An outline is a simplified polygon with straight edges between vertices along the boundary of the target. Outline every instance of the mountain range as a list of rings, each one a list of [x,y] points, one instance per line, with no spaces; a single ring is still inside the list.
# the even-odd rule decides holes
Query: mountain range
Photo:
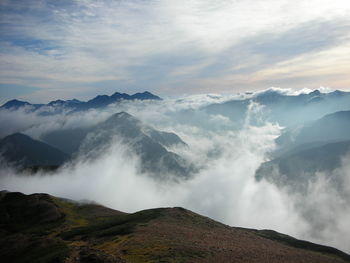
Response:
[[[61,165],[72,157],[84,156],[86,158],[96,158],[110,146],[113,139],[116,139],[120,141],[140,157],[142,165],[141,172],[148,172],[158,178],[164,178],[170,174],[182,178],[188,177],[191,170],[190,165],[181,157],[169,149],[179,146],[187,147],[186,143],[182,141],[180,137],[173,133],[167,132],[159,131],[143,123],[131,115],[125,112],[120,112],[111,116],[106,120],[91,127],[85,128],[80,127],[72,129],[56,130],[43,134],[41,141],[35,140],[23,134],[18,133],[10,135],[0,141],[0,152],[5,160],[10,163],[25,168],[30,168],[34,166],[57,166]]]
[[[343,157],[350,153],[350,111],[339,111],[325,116],[317,120],[293,127],[285,129],[281,135],[276,139],[277,149],[271,155],[273,160],[263,163],[256,172],[256,179],[268,178],[271,181],[275,182],[280,185],[293,186],[299,188],[303,188],[307,187],[306,182],[311,179],[315,179],[316,173],[323,173],[327,175],[335,176],[336,173],[331,173],[336,169],[341,167],[341,162]],[[332,178],[332,182],[336,184],[338,189],[342,188],[342,182],[341,178]]]
[[[233,140],[244,151],[260,150],[271,143],[277,133],[269,130],[280,131],[271,152],[259,154],[265,160],[255,172],[255,179],[259,181],[265,179],[292,196],[307,194],[314,182],[324,177],[328,188],[335,192],[340,199],[349,200],[348,184],[344,178],[343,164],[350,152],[350,93],[339,91],[324,94],[317,90],[308,94],[288,95],[275,89],[220,103],[205,104],[200,107],[180,107],[163,112],[168,103],[153,105],[144,112],[150,114],[154,123],[175,122],[174,130],[183,129],[190,146],[175,133],[162,131],[142,121],[144,113],[131,108],[133,114],[110,107],[104,110],[109,105],[124,101],[123,110],[128,109],[127,102],[137,100],[162,100],[158,97],[147,92],[132,95],[116,93],[111,96],[102,95],[85,102],[74,100],[58,100],[45,104],[31,104],[27,102],[12,100],[2,106],[0,112],[7,125],[15,127],[16,133],[4,131],[0,143],[1,161],[17,168],[13,171],[13,178],[4,176],[4,180],[31,179],[17,175],[31,175],[39,170],[50,171],[70,162],[79,166],[81,160],[91,163],[99,158],[108,156],[108,165],[114,165],[114,158],[137,156],[137,162],[126,163],[141,175],[149,176],[161,183],[182,182],[175,187],[181,187],[187,183],[201,182],[200,176],[213,176],[213,180],[224,180],[226,175],[226,165],[241,157],[239,150],[221,144],[227,139]],[[43,194],[26,195],[18,193],[0,192],[0,256],[7,262],[227,262],[349,262],[349,256],[335,249],[306,242],[269,230],[258,230],[228,227],[182,208],[163,208],[146,210],[131,214],[113,210],[96,204],[76,202]],[[314,207],[299,203],[295,205],[296,213],[308,221],[311,237],[324,236],[325,225],[333,224],[331,229],[338,227],[334,222],[314,212]],[[98,109],[84,114],[97,120],[80,122],[81,110]],[[247,150],[251,143],[245,132],[252,132],[257,145]],[[227,172],[240,178],[240,167],[234,166]],[[23,125],[14,126],[10,118],[18,116]],[[153,103],[140,103],[141,111]],[[322,211],[323,207],[315,207],[317,212]],[[217,163],[224,166],[221,173]],[[220,195],[221,189],[213,189]],[[219,170],[217,175],[212,167]],[[48,175],[44,172],[37,177]],[[60,112],[59,116],[50,116]],[[199,160],[198,165],[192,160]],[[208,195],[217,194],[209,191]]]
[[[270,230],[259,230],[228,226],[180,207],[170,208],[156,208],[129,214],[118,211],[90,202],[77,202],[44,194],[35,194],[27,195],[17,192],[0,191],[0,256],[3,262],[59,263],[63,262],[82,263],[90,263],[103,262],[109,263],[164,262],[264,262],[304,262],[313,263],[350,262],[350,255],[331,247],[324,246],[301,240]]]
[[[333,175],[332,172],[341,166],[341,158],[350,152],[350,140],[348,141],[342,141],[333,143],[323,144],[320,146],[311,147],[294,151],[276,158],[270,161],[263,163],[256,172],[256,178],[259,180],[263,178],[267,178],[281,186],[294,186],[299,188],[303,187],[303,191],[307,189],[307,184],[308,180],[315,180],[317,173],[323,173],[327,175]],[[331,182],[338,184],[342,184],[342,179],[333,177]],[[341,186],[337,185],[339,190]]]
[[[250,120],[251,124],[256,125],[260,125],[268,121],[273,123],[277,123],[282,126],[289,127],[318,119],[326,115],[337,111],[348,110],[350,109],[350,92],[338,91],[338,90],[328,93],[322,93],[318,90],[316,90],[307,94],[291,95],[284,94],[278,91],[272,89],[266,91],[254,94],[252,97],[244,99],[236,99],[221,103],[215,103],[204,107],[203,109],[210,114],[219,114],[227,117],[236,123],[236,127],[240,128],[245,122],[250,109],[253,104],[257,103],[261,106],[259,110],[259,114]]]
[[[55,147],[68,154],[77,155],[94,158],[111,144],[113,139],[118,139],[131,148],[141,159],[143,172],[150,172],[158,177],[164,176],[170,173],[177,176],[184,177],[188,176],[189,170],[186,161],[179,156],[167,149],[176,146],[187,146],[176,134],[167,132],[159,131],[143,123],[131,115],[125,112],[120,112],[111,116],[106,120],[92,127],[58,130],[44,134],[41,139],[45,142]]]
[[[301,125],[289,127],[290,128],[285,129],[280,137],[276,139],[278,146],[282,149],[286,150],[290,150],[294,147],[311,143],[319,143],[317,144],[327,143],[335,141],[339,141],[346,140],[350,139],[350,111],[339,111],[329,114],[328,114],[319,119],[313,121],[307,122]]]
[[[47,104],[32,104],[28,102],[14,99],[7,102],[0,107],[0,109],[15,110],[25,107],[29,110],[33,111],[40,110],[42,111],[41,114],[47,114],[60,113],[64,110],[71,112],[93,109],[102,108],[114,103],[120,102],[124,100],[128,101],[133,100],[161,100],[161,98],[147,91],[141,93],[136,93],[132,95],[116,92],[112,96],[104,95],[99,95],[94,98],[87,101],[81,101],[76,99],[68,100],[58,100],[52,101]]]

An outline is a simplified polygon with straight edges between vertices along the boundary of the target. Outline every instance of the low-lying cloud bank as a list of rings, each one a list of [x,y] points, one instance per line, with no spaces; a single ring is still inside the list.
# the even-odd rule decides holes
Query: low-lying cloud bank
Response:
[[[242,130],[232,131],[233,122],[220,115],[206,115],[197,108],[209,102],[201,96],[200,100],[166,101],[153,103],[145,102],[137,102],[112,106],[102,111],[91,111],[77,115],[38,116],[25,113],[18,123],[23,126],[12,126],[12,130],[21,131],[36,138],[48,130],[94,124],[104,120],[112,113],[119,111],[127,111],[142,120],[162,130],[176,132],[190,147],[179,147],[173,150],[202,168],[190,178],[178,182],[168,181],[157,181],[150,174],[140,173],[140,158],[125,144],[117,138],[93,160],[80,156],[52,174],[40,173],[34,176],[19,174],[9,167],[2,166],[0,173],[0,181],[1,189],[28,193],[43,192],[76,200],[92,200],[116,209],[129,212],[155,207],[174,206],[182,206],[230,225],[263,229],[272,229],[298,237],[334,246],[349,252],[350,234],[348,224],[350,217],[350,173],[350,157],[344,157],[342,166],[334,171],[339,178],[343,178],[343,187],[340,191],[337,185],[331,182],[335,175],[318,174],[315,181],[310,181],[307,192],[302,195],[288,191],[288,186],[280,188],[265,180],[257,182],[254,177],[256,169],[267,159],[266,154],[275,147],[274,140],[280,133],[280,127],[269,123],[258,127],[251,126],[248,117]],[[259,113],[259,107],[252,105],[249,116]],[[189,110],[195,110],[191,118],[182,117]]]
[[[276,187],[264,181],[259,183],[255,181],[254,176],[255,171],[263,160],[265,152],[273,147],[273,139],[278,132],[278,128],[270,125],[261,128],[249,127],[245,130],[237,133],[227,132],[220,134],[209,133],[204,134],[197,130],[188,128],[187,142],[190,149],[178,149],[182,154],[196,162],[202,169],[190,179],[178,182],[160,182],[152,179],[150,175],[139,173],[140,160],[128,147],[117,140],[95,160],[79,158],[72,163],[65,166],[54,174],[48,175],[42,173],[36,176],[14,175],[12,169],[2,169],[1,185],[9,190],[23,191],[27,193],[36,192],[45,192],[77,200],[84,199],[94,200],[108,206],[125,211],[131,212],[147,208],[163,206],[183,206],[232,225],[263,228],[274,228],[284,232],[291,232],[290,225],[286,222],[295,221],[296,217],[290,217],[292,206],[286,208],[283,196]],[[255,218],[260,218],[258,223]],[[282,222],[286,225],[278,224]]]

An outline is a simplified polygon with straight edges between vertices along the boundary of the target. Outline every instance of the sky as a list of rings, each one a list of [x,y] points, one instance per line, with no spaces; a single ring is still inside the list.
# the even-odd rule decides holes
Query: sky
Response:
[[[163,97],[191,94],[244,92],[276,87],[297,89],[327,87],[334,89],[350,90],[350,1],[346,0],[179,0],[94,0],[0,0],[0,103],[12,98],[27,100],[33,103],[47,102],[54,99],[68,99],[75,98],[85,100],[100,94],[111,94],[118,92],[134,93],[147,90]]]

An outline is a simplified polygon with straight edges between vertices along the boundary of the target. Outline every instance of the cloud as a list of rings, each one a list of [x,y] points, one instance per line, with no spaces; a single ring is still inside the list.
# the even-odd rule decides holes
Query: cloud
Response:
[[[330,21],[316,20],[301,24],[282,32],[262,32],[249,38],[245,38],[222,52],[216,55],[216,59],[206,66],[200,69],[195,75],[194,86],[199,86],[201,91],[208,92],[214,87],[219,87],[223,90],[229,91],[240,90],[256,90],[265,87],[278,86],[286,88],[305,87],[317,88],[326,85],[341,89],[347,88],[348,84],[346,80],[350,66],[347,59],[349,52],[349,21],[345,19],[335,20]]]
[[[331,172],[327,173],[322,173],[318,172],[314,175],[310,175],[310,179],[307,183],[307,187],[306,191],[302,193],[295,192],[290,192],[290,188],[286,184],[285,189],[294,203],[296,211],[303,219],[306,224],[305,231],[302,235],[303,238],[306,238],[315,242],[326,243],[332,246],[335,246],[341,249],[349,252],[350,250],[348,237],[350,233],[348,225],[350,218],[350,208],[349,204],[350,198],[350,190],[349,185],[350,175],[349,171],[350,165],[350,155],[348,154],[342,157],[341,165]]]
[[[316,55],[323,50],[333,48],[337,50],[343,45],[343,38],[347,36],[349,3],[342,0],[293,1],[295,2],[269,0],[259,4],[254,1],[140,1],[50,1],[2,1],[0,26],[1,34],[1,60],[0,74],[3,85],[8,84],[22,86],[24,96],[43,100],[72,95],[79,98],[86,98],[86,94],[96,93],[96,88],[110,93],[117,89],[121,91],[148,89],[161,94],[176,94],[236,90],[244,90],[269,85],[265,78],[260,80],[260,70],[268,71],[279,63],[312,53]],[[338,83],[332,76],[336,75],[335,69],[328,66],[326,75],[333,79],[322,85]],[[32,95],[25,94],[26,86],[38,88]],[[298,76],[294,78],[300,81],[299,86],[306,82]],[[320,63],[327,65],[327,56]],[[306,67],[305,70],[312,71],[311,67]],[[346,62],[343,68],[348,69]]]
[[[233,130],[234,123],[221,115],[208,115],[201,111],[202,107],[211,103],[228,101],[232,96],[208,94],[190,96],[180,100],[172,99],[157,102],[137,101],[112,105],[103,110],[93,110],[78,114],[47,116],[38,115],[32,112],[20,111],[0,111],[0,122],[8,124],[1,129],[2,133],[22,131],[36,138],[49,130],[73,128],[83,126],[90,126],[102,121],[112,114],[121,111],[126,111],[160,130],[175,132],[188,144],[188,148],[172,149],[177,153],[198,165],[201,169],[189,179],[178,182],[162,182],[152,179],[151,175],[140,172],[140,159],[128,146],[116,138],[95,160],[86,160],[82,155],[53,174],[48,175],[44,173],[34,176],[26,176],[15,172],[1,163],[0,176],[0,188],[15,191],[22,191],[26,193],[47,192],[54,195],[78,200],[83,199],[93,200],[122,211],[133,212],[142,209],[164,206],[182,206],[213,218],[230,225],[254,228],[265,228],[272,229],[301,238],[337,247],[349,251],[348,225],[350,213],[349,203],[350,197],[349,178],[349,156],[345,156],[341,166],[330,174],[318,174],[313,177],[318,179],[309,182],[306,193],[291,192],[288,187],[280,188],[270,182],[263,180],[256,182],[255,171],[266,159],[267,153],[275,148],[274,140],[280,133],[280,127],[269,123],[256,127],[250,125],[249,118],[259,114],[260,105],[251,105],[246,124],[242,130]],[[290,90],[284,91],[278,89],[274,91],[294,93]]]
[[[180,122],[187,124],[196,121],[209,128],[210,125],[214,127],[221,124],[225,124],[226,119],[221,116],[211,116],[209,120],[205,114],[198,109],[213,103],[221,103],[233,99],[242,99],[248,96],[245,94],[233,94],[229,95],[213,94],[201,94],[176,98],[170,98],[159,101],[124,101],[109,105],[108,107],[101,109],[91,109],[88,111],[66,114],[70,110],[56,111],[61,112],[52,115],[42,114],[44,112],[55,112],[55,108],[48,106],[33,112],[31,107],[26,107],[16,110],[0,109],[0,122],[7,124],[0,129],[0,138],[15,132],[20,132],[25,133],[35,138],[39,138],[43,133],[58,129],[67,129],[79,127],[90,127],[105,120],[112,114],[124,111],[128,112],[140,119],[161,129],[167,129],[173,125],[173,118]],[[184,112],[190,113],[185,116]]]
[[[239,132],[224,131],[218,134],[197,129],[188,125],[185,130],[183,125],[181,129],[183,134],[187,134],[186,139],[190,149],[186,156],[196,161],[203,169],[191,179],[182,181],[178,183],[159,183],[146,174],[140,174],[139,170],[140,162],[138,156],[132,154],[127,146],[116,140],[105,151],[100,157],[93,161],[79,158],[74,162],[67,165],[54,174],[33,176],[14,175],[12,170],[1,169],[1,186],[9,190],[28,192],[46,192],[59,196],[75,199],[87,199],[96,201],[113,208],[130,212],[153,207],[166,206],[183,206],[229,224],[248,227],[273,228],[285,232],[292,231],[291,225],[285,224],[288,216],[288,222],[294,221],[298,215],[290,217],[292,207],[285,208],[283,198],[277,188],[267,182],[259,183],[254,180],[254,172],[264,158],[264,153],[273,147],[273,139],[278,133],[278,127],[270,125],[259,128],[249,127]],[[250,213],[260,214],[260,221],[254,220]],[[265,213],[279,209],[279,213]],[[181,128],[175,126],[173,129]],[[271,202],[272,197],[275,202]]]

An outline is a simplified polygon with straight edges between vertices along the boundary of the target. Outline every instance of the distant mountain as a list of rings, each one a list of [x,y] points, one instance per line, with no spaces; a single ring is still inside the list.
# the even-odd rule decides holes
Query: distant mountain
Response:
[[[79,263],[105,262],[109,263],[156,262],[265,262],[285,262],[332,263],[350,262],[350,255],[334,248],[303,241],[271,230],[258,230],[227,226],[211,219],[182,208],[161,208],[145,210],[130,214],[124,213],[94,204],[80,203],[43,194],[23,195],[25,194],[0,191],[0,256],[3,262],[74,262]]]
[[[109,145],[115,136],[122,141],[141,157],[143,171],[150,171],[155,174],[162,175],[170,173],[183,177],[188,175],[189,171],[188,164],[178,155],[168,150],[167,148],[178,145],[187,146],[176,134],[159,131],[151,127],[146,125],[131,115],[125,112],[121,112],[113,115],[103,122],[89,128],[80,128],[54,131],[46,134],[42,137],[42,140],[56,147],[69,154],[78,155],[83,155],[94,158]]]
[[[166,147],[177,145],[186,145],[176,134],[158,131],[150,127],[145,125],[140,121],[126,112],[121,112],[113,115],[105,121],[96,126],[94,129],[87,134],[88,139],[84,141],[79,150],[82,153],[93,153],[111,143],[112,139],[116,136],[133,149],[141,158],[143,171],[150,171],[161,176],[171,173],[181,177],[185,177],[188,175],[189,171],[184,160],[178,155],[167,150]]]
[[[350,110],[350,92],[336,91],[328,93],[322,93],[318,90],[314,90],[313,92],[306,94],[300,94],[296,96],[285,95],[272,90],[257,95],[253,100],[258,103],[264,105],[264,110],[267,121],[276,122],[283,126],[290,126],[318,119],[327,114],[343,110]]]
[[[316,179],[315,177],[317,172],[323,172],[327,175],[330,175],[332,171],[341,166],[341,158],[350,153],[350,140],[333,143],[328,143],[320,146],[300,148],[300,150],[295,150],[273,160],[262,164],[256,173],[256,177],[258,180],[265,178],[281,186],[286,186],[294,188],[292,189],[306,190],[308,180]],[[333,182],[341,193],[343,181],[342,178],[332,178],[332,184]]]
[[[227,117],[231,119],[235,124],[236,128],[241,128],[247,116],[248,107],[251,102],[251,100],[233,100],[223,103],[217,103],[206,106],[204,109],[207,113],[217,115],[222,115]]]
[[[104,95],[100,95],[84,103],[82,103],[78,106],[74,108],[77,110],[85,110],[93,108],[99,108],[108,106],[110,104],[115,103],[122,100],[161,100],[161,98],[151,93],[146,91],[147,92],[132,94],[134,95],[129,95],[125,93],[119,93],[117,92],[110,96]]]
[[[258,93],[250,98],[241,100],[233,100],[221,103],[212,104],[203,108],[208,114],[219,114],[228,117],[240,128],[247,117],[249,106],[253,103],[257,103],[263,106],[260,110],[259,115],[257,119],[251,119],[253,124],[259,124],[259,120],[262,116],[263,119],[274,123],[276,122],[283,126],[291,126],[318,119],[325,115],[338,111],[346,110],[350,110],[350,92],[336,91],[329,93],[321,93],[320,91],[316,90],[308,94],[300,94],[295,96],[287,95],[275,90],[266,90],[268,91]]]
[[[11,100],[7,102],[3,105],[2,104],[1,108],[9,109],[13,108],[11,109],[18,109],[18,108],[26,106],[31,105],[30,103],[24,101],[20,101],[15,99],[13,100]]]
[[[52,101],[47,104],[32,104],[28,102],[23,101],[13,100],[7,102],[0,107],[0,109],[7,109],[16,110],[22,107],[26,106],[34,111],[39,109],[43,111],[42,114],[51,114],[59,112],[62,112],[63,109],[73,111],[78,111],[91,109],[105,107],[111,104],[124,100],[161,100],[161,98],[149,92],[146,91],[142,93],[136,93],[132,95],[117,92],[110,96],[106,95],[99,95],[92,99],[86,102],[80,101],[75,99],[71,100],[58,100]]]
[[[331,172],[341,166],[341,158],[350,153],[350,111],[339,111],[325,116],[317,120],[292,128],[288,128],[276,139],[277,149],[271,153],[272,160],[268,162],[263,163],[256,172],[256,179],[266,178],[275,183],[301,190],[305,189],[308,180],[313,180],[317,172],[324,172],[326,175],[335,174]],[[342,178],[332,178],[332,181],[340,191],[342,188]]]
[[[47,106],[61,107],[63,107],[61,106],[70,108],[79,107],[77,106],[83,103],[83,102],[76,99],[71,99],[73,100],[65,100],[67,101],[62,100],[58,100],[52,101],[47,104]]]
[[[294,150],[295,147],[297,150],[301,148],[305,148],[317,146],[321,146],[323,144],[339,141],[350,140],[350,111],[339,111],[325,116],[315,121],[310,122],[299,126],[287,129],[283,132],[281,136],[276,139],[279,148],[275,154],[276,155],[280,155]]]
[[[65,161],[69,159],[69,155],[47,144],[33,139],[28,136],[19,133],[15,133],[4,138],[0,142],[0,153],[2,157],[7,162],[24,168],[28,167],[39,166],[58,166],[65,162]]]

